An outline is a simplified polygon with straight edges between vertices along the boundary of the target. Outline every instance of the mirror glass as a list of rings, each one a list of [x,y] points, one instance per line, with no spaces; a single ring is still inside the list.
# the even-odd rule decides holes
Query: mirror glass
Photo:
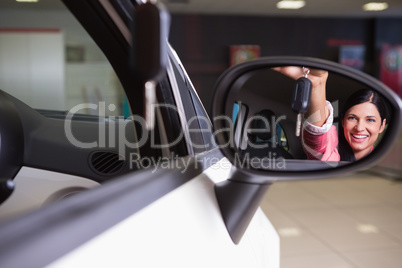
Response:
[[[230,86],[224,99],[224,116],[213,119],[223,121],[221,131],[225,132],[225,140],[220,142],[219,146],[229,146],[234,154],[233,160],[238,167],[261,170],[282,171],[291,171],[329,169],[352,163],[364,158],[376,149],[387,129],[389,118],[390,107],[385,97],[365,84],[348,77],[333,72],[306,67],[303,73],[303,66],[286,66],[252,70],[238,77]],[[298,113],[292,109],[296,80],[308,72],[307,77],[312,83],[312,87],[309,108],[300,115],[302,119],[299,127],[297,123]]]

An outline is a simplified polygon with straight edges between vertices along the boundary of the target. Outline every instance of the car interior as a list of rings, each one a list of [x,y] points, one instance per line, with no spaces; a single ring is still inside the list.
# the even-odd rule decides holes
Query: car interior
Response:
[[[251,151],[246,148],[248,140],[257,142],[258,144],[262,142],[257,135],[264,135],[264,133],[255,135],[249,133],[251,128],[255,133],[261,130],[254,130],[262,127],[272,135],[275,134],[278,145],[275,149],[282,151],[283,157],[287,159],[306,159],[300,138],[296,136],[296,124],[297,114],[291,109],[293,91],[296,81],[271,69],[264,69],[250,72],[246,77],[234,82],[231,88],[233,93],[228,98],[228,103],[232,103],[242,108],[242,112],[238,112],[239,117],[245,117],[237,122],[236,131],[241,131],[240,146],[241,150]],[[338,112],[338,107],[342,107],[344,101],[355,91],[365,87],[363,84],[335,73],[330,73],[327,83],[327,98],[335,108],[335,114],[334,123],[339,124]],[[260,155],[267,155],[271,149],[258,149]],[[277,133],[273,133],[273,126],[276,126]],[[260,123],[269,123],[267,128]],[[276,124],[270,123],[274,117]],[[250,121],[254,116],[258,119]],[[268,116],[267,120],[262,119]],[[278,150],[277,155],[281,154]]]

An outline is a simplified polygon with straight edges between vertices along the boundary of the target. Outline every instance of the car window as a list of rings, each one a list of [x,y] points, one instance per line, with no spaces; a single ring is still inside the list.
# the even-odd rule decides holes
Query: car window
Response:
[[[200,126],[200,133],[202,134],[204,142],[204,147],[205,151],[211,150],[212,149],[216,147],[216,142],[215,144],[214,136],[210,119],[198,95],[197,95],[195,90],[191,86],[190,92],[192,99],[196,112]]]
[[[274,153],[278,156],[283,156],[289,158],[293,158],[290,152],[290,148],[285,128],[280,123],[284,118],[280,116],[276,116],[270,109],[265,109],[256,114],[252,115],[253,116],[248,115],[249,111],[249,107],[247,105],[240,103],[234,103],[233,107],[231,120],[233,125],[234,133],[234,140],[236,144],[241,150],[244,153],[248,153],[263,155],[269,155],[269,152]],[[275,148],[275,150],[269,149],[271,148]]]
[[[286,134],[283,127],[279,124],[277,126],[277,136],[279,140],[279,146],[284,148],[285,150],[289,151],[289,145],[287,139]]]
[[[54,0],[43,3],[4,3],[0,3],[0,89],[19,99],[33,108],[48,113],[65,112],[75,108],[78,113],[103,116],[128,114],[128,106],[122,86],[113,69],[102,52],[76,19],[65,7],[61,1]]]

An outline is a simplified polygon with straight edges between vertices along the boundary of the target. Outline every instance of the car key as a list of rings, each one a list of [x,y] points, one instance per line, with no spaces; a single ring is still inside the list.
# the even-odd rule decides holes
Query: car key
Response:
[[[310,101],[312,86],[311,81],[307,77],[310,71],[308,68],[303,67],[304,76],[295,81],[296,83],[293,94],[292,106],[292,110],[297,113],[298,113],[297,117],[296,126],[296,131],[295,135],[298,137],[300,136],[301,126],[303,114],[306,113],[310,105]]]

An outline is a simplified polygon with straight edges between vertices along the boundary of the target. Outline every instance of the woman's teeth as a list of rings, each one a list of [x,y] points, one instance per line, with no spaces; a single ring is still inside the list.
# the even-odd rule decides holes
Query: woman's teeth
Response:
[[[369,137],[366,135],[352,135],[353,137],[359,139],[363,139]]]

